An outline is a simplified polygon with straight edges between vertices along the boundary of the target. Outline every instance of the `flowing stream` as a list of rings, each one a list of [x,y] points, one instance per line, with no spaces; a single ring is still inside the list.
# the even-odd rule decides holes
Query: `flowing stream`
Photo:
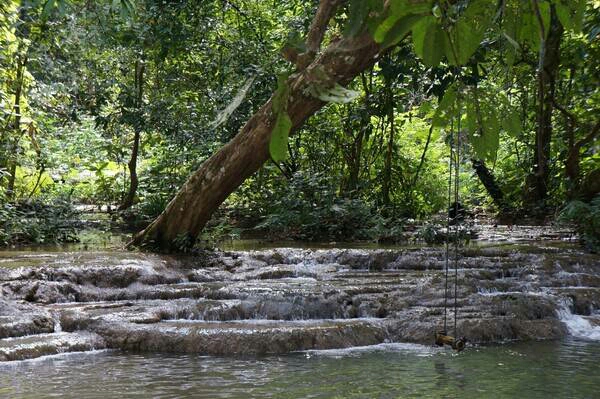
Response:
[[[13,399],[58,397],[63,398],[304,398],[453,398],[596,398],[600,387],[598,368],[600,361],[600,342],[569,339],[562,341],[519,343],[468,349],[457,355],[449,350],[414,344],[387,344],[338,350],[312,351],[265,357],[212,357],[184,354],[140,354],[113,352],[61,355],[34,360],[0,364],[0,397]]]

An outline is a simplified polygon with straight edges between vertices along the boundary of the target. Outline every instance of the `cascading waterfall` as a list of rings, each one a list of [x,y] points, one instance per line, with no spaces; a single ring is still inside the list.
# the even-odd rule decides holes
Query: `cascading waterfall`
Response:
[[[600,325],[594,325],[588,320],[580,315],[574,314],[571,310],[573,304],[571,298],[567,298],[560,301],[559,305],[559,309],[557,312],[558,317],[567,327],[571,335],[577,338],[599,341],[600,339]]]

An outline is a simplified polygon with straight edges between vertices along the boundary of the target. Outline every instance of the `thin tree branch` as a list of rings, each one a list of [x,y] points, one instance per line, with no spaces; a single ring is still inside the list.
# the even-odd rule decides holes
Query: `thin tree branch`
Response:
[[[411,186],[412,187],[414,188],[418,179],[421,170],[423,166],[431,139],[434,126],[433,127],[433,123],[430,127],[428,134],[427,140],[421,157],[420,162],[415,173]]]
[[[580,148],[585,145],[591,142],[597,137],[600,132],[600,120],[599,120],[587,135],[576,143],[575,146]]]
[[[552,98],[552,102],[553,106],[557,109],[565,116],[569,119],[570,119],[573,125],[578,125],[579,123],[577,119],[574,114],[569,111],[564,107],[561,105],[557,103],[555,98]]]

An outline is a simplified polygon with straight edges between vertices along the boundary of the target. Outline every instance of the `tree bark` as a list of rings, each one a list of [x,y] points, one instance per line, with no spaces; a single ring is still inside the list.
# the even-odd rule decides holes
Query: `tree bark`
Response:
[[[547,37],[543,28],[541,29],[540,60],[537,77],[536,141],[534,151],[534,162],[532,174],[528,178],[525,202],[530,209],[544,209],[548,191],[550,148],[552,136],[552,116],[555,85],[558,73],[560,58],[560,45],[563,28],[558,19],[554,6],[552,5],[550,27]]]
[[[210,157],[196,172],[192,174],[161,215],[144,230],[136,235],[129,245],[145,246],[163,250],[175,250],[192,245],[198,235],[218,206],[248,177],[257,171],[269,158],[269,144],[275,119],[272,111],[272,98],[258,110],[231,141]],[[380,50],[379,44],[375,43],[370,34],[366,32],[358,36],[335,40],[314,60],[306,68],[290,76],[287,82],[290,92],[287,110],[292,122],[291,134],[301,126],[305,120],[326,104],[308,95],[308,89],[326,73],[329,84],[337,83],[343,85],[349,83],[354,77],[373,63]]]
[[[494,175],[487,167],[483,161],[472,158],[472,166],[481,182],[494,203],[498,208],[501,214],[510,213],[510,208],[505,199],[504,194],[497,182]]]
[[[145,66],[143,61],[137,60],[135,66],[135,78],[136,100],[137,116],[134,128],[134,141],[133,141],[131,157],[128,163],[128,167],[130,174],[130,183],[128,192],[122,203],[119,207],[119,210],[123,210],[127,209],[133,205],[138,186],[137,163],[141,137],[142,123],[142,111],[144,74]]]

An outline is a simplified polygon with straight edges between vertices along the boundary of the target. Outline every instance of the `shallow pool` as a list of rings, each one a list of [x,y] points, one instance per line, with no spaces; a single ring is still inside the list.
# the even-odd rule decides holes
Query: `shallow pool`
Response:
[[[561,342],[538,342],[471,348],[457,355],[450,350],[411,344],[389,344],[340,350],[303,352],[282,356],[239,358],[220,358],[190,355],[154,354],[139,354],[116,352],[98,352],[54,356],[31,361],[0,364],[0,398],[44,398],[49,397],[72,398],[310,398],[444,398],[597,398],[600,394],[600,342],[568,340]]]

